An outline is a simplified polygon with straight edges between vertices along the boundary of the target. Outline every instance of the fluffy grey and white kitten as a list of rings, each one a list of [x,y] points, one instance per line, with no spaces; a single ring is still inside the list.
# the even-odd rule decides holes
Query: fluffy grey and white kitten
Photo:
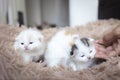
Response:
[[[17,53],[19,53],[22,57],[24,61],[28,63],[28,62],[32,61],[36,61],[39,60],[40,56],[42,56],[44,53],[45,48],[44,37],[41,33],[41,32],[36,29],[28,28],[30,29],[28,29],[21,31],[15,39],[14,47]]]
[[[47,64],[47,66],[52,67],[57,67],[61,65],[66,67],[68,65],[66,65],[68,58],[69,60],[70,54],[69,56],[73,43],[74,45],[73,39],[79,36],[75,34],[72,34],[72,32],[68,30],[62,30],[60,31],[59,32],[55,34],[56,35],[52,37],[52,38],[48,43],[47,49],[45,55],[45,60]]]
[[[93,65],[94,60],[94,56],[96,52],[94,45],[94,39],[90,38],[80,38],[82,39],[77,39],[76,38],[75,43],[71,50],[70,55],[71,55],[69,59],[68,58],[68,63],[66,64],[74,70],[74,71],[79,70],[85,69]]]
[[[60,31],[54,36],[52,38],[48,43],[47,49],[45,55],[45,60],[47,64],[47,66],[52,67],[59,67],[57,66],[61,65],[65,67],[69,67],[73,69],[74,71],[83,69],[87,68],[92,65],[94,56],[96,52],[95,50],[94,43],[94,39],[90,38],[79,38],[81,37],[77,34],[74,34],[72,33],[68,30],[63,30],[61,31]]]

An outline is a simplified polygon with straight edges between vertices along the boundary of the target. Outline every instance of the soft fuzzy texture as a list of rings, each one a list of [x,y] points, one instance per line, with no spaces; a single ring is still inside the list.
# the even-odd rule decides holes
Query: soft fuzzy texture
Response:
[[[55,66],[58,67],[60,65],[66,66],[67,62],[68,59],[70,55],[67,53],[70,53],[72,46],[74,43],[73,43],[75,36],[75,35],[70,33],[70,31],[64,30],[61,31],[55,34],[55,37],[54,35],[48,43],[47,48],[45,54],[45,60],[47,64],[47,66],[51,67]]]
[[[0,80],[119,80],[120,78],[120,57],[116,57],[108,60],[108,61],[94,67],[81,71],[74,72],[74,71],[67,69],[62,68],[62,67],[58,69],[59,68],[52,68],[44,67],[45,64],[43,63],[34,63],[32,62],[26,65],[25,65],[15,51],[14,52],[13,45],[14,40],[15,36],[24,28],[21,28],[5,25],[6,26],[0,25]],[[108,32],[118,25],[120,24],[120,21],[111,19],[112,20],[103,20],[91,23],[88,24],[84,26],[80,26],[76,28],[72,29],[72,30],[73,32],[78,33],[82,36],[88,36],[95,38],[93,39],[98,39],[104,36],[104,34]],[[47,41],[60,29],[54,28],[52,29],[46,29],[41,32],[45,35],[46,38],[44,39]],[[71,29],[71,28],[68,27],[67,29]]]
[[[28,29],[26,29],[20,32],[19,34],[15,39],[14,47],[16,52],[18,52],[26,63],[28,63],[28,62],[33,60],[34,61],[38,61],[39,59],[39,57],[43,56],[45,49],[44,37],[39,30],[30,28]]]

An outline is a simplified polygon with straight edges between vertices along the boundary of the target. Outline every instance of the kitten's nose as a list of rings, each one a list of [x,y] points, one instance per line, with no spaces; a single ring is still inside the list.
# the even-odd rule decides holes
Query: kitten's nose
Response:
[[[24,46],[25,50],[28,50],[28,46]]]
[[[91,58],[92,57],[88,57],[89,61]]]

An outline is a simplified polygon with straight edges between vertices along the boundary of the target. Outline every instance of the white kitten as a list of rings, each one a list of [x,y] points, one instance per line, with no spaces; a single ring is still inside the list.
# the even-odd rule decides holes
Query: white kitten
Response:
[[[70,31],[64,30],[63,30],[59,32],[49,41],[47,49],[45,56],[45,59],[47,63],[47,66],[51,67],[55,66],[58,67],[60,65],[66,66],[67,61],[70,56],[71,46],[72,48],[73,42],[73,38],[77,36],[75,35],[73,35]]]
[[[43,55],[44,53],[45,48],[44,37],[41,33],[41,32],[36,29],[30,29],[32,28],[24,30],[22,32],[21,31],[17,37],[16,37],[14,45],[15,50],[22,56],[25,62],[33,61],[33,60],[37,61],[39,58],[39,57]]]
[[[94,40],[91,38],[80,38],[82,39],[77,39],[75,40],[75,44],[72,49],[74,51],[71,53],[71,57],[68,59],[68,63],[67,63],[69,67],[71,67],[74,71],[88,68],[88,67],[92,66],[92,65],[94,61],[94,59],[93,59],[96,52],[94,45]]]

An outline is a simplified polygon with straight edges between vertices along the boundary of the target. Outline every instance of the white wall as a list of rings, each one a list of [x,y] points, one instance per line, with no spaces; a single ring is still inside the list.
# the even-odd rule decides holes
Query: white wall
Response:
[[[23,12],[24,20],[25,25],[27,25],[27,21],[26,10],[26,5],[25,7],[26,3],[25,0],[15,0],[16,2],[16,4],[17,8],[16,6],[17,11],[22,11]]]
[[[40,25],[41,23],[41,0],[26,0],[26,5],[27,15],[27,19],[28,25],[37,26],[35,25]]]
[[[18,16],[17,12],[20,11],[22,11],[24,15],[24,21],[26,26],[28,21],[28,25],[39,25],[43,22],[45,21],[46,22],[54,24],[54,23],[58,25],[59,26],[65,26],[69,25],[69,20],[71,26],[80,25],[88,23],[88,22],[97,20],[98,13],[98,0],[0,0],[0,23],[6,23],[6,14],[8,9],[10,24],[17,24]],[[27,11],[27,17],[26,14],[26,9]],[[68,7],[69,5],[69,9]]]
[[[96,21],[97,20],[98,12],[98,0],[69,0],[69,6],[70,10],[69,8],[70,14],[70,25],[73,26],[79,25],[83,25],[87,23],[92,21]]]
[[[69,26],[69,4],[68,0],[57,0],[55,6],[56,4],[56,18],[57,16],[56,20],[57,22],[56,23],[60,26]]]
[[[57,0],[49,0],[51,1],[46,0],[42,0],[42,21],[44,22],[55,23],[56,21],[56,17],[54,13],[56,13],[56,12],[55,9],[56,11],[55,2]]]
[[[6,24],[6,15],[7,11],[8,7],[7,9],[8,4],[8,0],[0,0],[0,24]]]
[[[69,25],[69,17],[68,13],[69,15],[68,6],[68,0],[42,0],[42,20],[43,22],[47,22],[53,24],[57,24],[59,26],[65,26]]]
[[[7,0],[9,1],[8,4],[8,14],[9,18],[8,16],[9,20],[9,24],[13,25],[11,24],[17,24],[18,22],[18,11],[22,11],[23,13],[25,26],[27,24],[26,15],[26,9],[25,4],[25,0]]]

